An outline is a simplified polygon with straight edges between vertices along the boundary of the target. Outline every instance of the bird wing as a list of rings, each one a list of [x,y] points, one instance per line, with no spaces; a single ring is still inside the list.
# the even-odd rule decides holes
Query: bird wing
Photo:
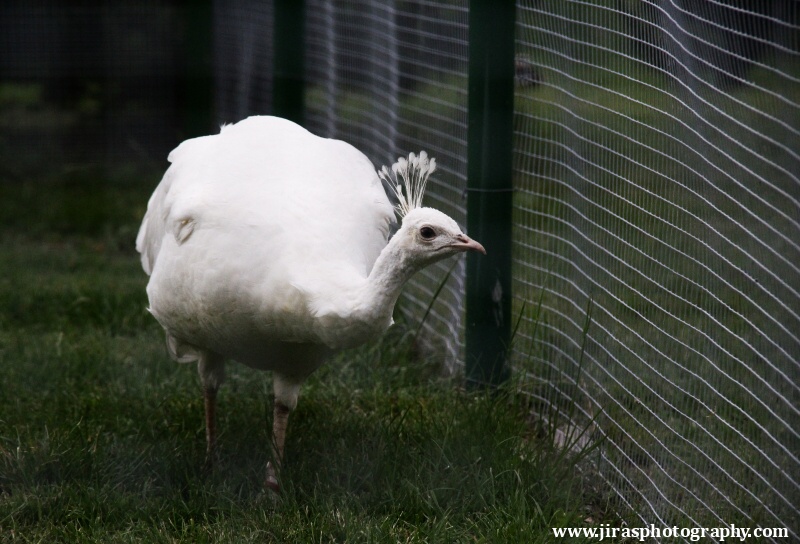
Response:
[[[302,248],[297,260],[303,255],[308,262],[340,261],[356,267],[366,276],[387,240],[389,227],[394,220],[394,212],[369,159],[351,145],[338,140],[321,138],[284,119],[266,116],[249,118],[236,124],[223,127],[221,134],[186,140],[168,156],[172,165],[153,194],[137,237],[136,247],[141,254],[143,268],[148,274],[152,273],[164,236],[177,228],[170,224],[183,215],[187,218],[201,215],[231,226],[246,224],[254,228],[282,229],[282,248]]]
[[[170,193],[176,174],[175,169],[169,168],[149,200],[146,212],[136,238],[136,249],[140,254],[142,267],[147,274],[151,274],[169,223],[170,207],[168,197],[174,197]],[[184,141],[168,157],[169,162],[173,163],[182,156],[190,161],[196,157],[201,157],[214,146],[213,137],[207,136]]]

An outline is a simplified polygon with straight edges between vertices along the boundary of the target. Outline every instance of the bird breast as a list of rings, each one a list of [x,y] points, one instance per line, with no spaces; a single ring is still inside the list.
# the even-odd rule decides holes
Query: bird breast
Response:
[[[261,248],[244,246],[241,236],[220,237],[220,228],[207,229],[201,220],[193,220],[193,233],[181,243],[174,237],[165,237],[147,289],[152,314],[171,335],[198,347],[212,350],[252,366],[260,366],[271,344],[278,342],[321,345],[331,350],[351,347],[380,336],[391,324],[391,308],[373,308],[363,296],[367,279],[347,264],[328,261],[322,275],[312,259],[298,265],[300,257],[287,252],[274,256]],[[307,272],[288,275],[283,271],[299,269]],[[216,258],[208,248],[225,248],[224,252],[216,251]],[[295,263],[290,266],[286,262],[287,258]],[[247,255],[247,259],[232,257]]]

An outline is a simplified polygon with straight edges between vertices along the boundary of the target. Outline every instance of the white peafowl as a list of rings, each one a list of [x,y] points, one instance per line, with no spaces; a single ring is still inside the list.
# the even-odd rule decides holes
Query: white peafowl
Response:
[[[404,283],[419,269],[464,250],[486,253],[482,245],[463,234],[454,220],[439,211],[421,206],[425,185],[436,164],[424,152],[399,159],[390,170],[384,166],[377,174],[368,158],[346,142],[318,137],[292,122],[277,117],[251,117],[235,124],[222,127],[220,134],[186,140],[169,155],[170,166],[151,197],[136,242],[144,270],[150,277],[147,289],[150,311],[165,330],[169,354],[179,362],[197,362],[204,395],[207,453],[211,460],[216,441],[215,408],[217,391],[224,378],[224,359],[229,358],[274,373],[273,461],[267,465],[267,487],[279,491],[276,467],[282,460],[289,413],[296,407],[301,384],[335,350],[355,346],[379,337],[392,323],[393,309]],[[380,181],[385,181],[400,203],[395,207],[402,220],[401,228],[388,240],[394,211]]]

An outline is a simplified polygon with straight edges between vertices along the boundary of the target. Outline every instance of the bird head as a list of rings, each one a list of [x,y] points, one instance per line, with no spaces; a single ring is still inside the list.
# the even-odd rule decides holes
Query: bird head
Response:
[[[455,221],[445,214],[435,209],[422,207],[410,210],[403,218],[401,227],[394,236],[408,258],[419,266],[426,266],[442,259],[461,252],[474,251],[486,254],[483,246],[463,233]]]
[[[402,219],[402,226],[394,236],[408,258],[419,266],[424,266],[460,252],[475,251],[485,254],[485,250],[481,244],[464,234],[453,219],[438,210],[421,206],[428,177],[436,170],[436,160],[429,158],[424,150],[418,156],[411,152],[407,158],[401,156],[391,169],[384,166],[378,171],[378,175],[391,189],[398,201],[396,211]]]

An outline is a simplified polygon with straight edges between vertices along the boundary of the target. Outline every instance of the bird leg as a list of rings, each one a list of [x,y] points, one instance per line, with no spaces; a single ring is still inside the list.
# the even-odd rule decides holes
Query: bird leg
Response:
[[[273,428],[273,462],[268,462],[267,467],[266,486],[276,493],[280,491],[280,487],[277,476],[276,469],[279,471],[283,459],[285,438],[288,425],[288,419],[291,409],[281,402],[276,399],[274,405]]]
[[[306,376],[287,376],[276,373],[273,376],[274,402],[272,442],[273,448],[273,457],[272,462],[268,463],[265,486],[275,492],[280,492],[278,476],[284,457],[284,448],[289,416],[296,406],[301,385]]]
[[[206,429],[206,459],[205,464],[207,469],[212,468],[213,464],[214,453],[216,448],[216,401],[217,391],[214,389],[203,388],[204,398],[205,421]]]
[[[206,455],[205,466],[207,470],[212,469],[216,447],[217,430],[216,425],[216,402],[217,392],[224,378],[224,359],[217,354],[209,352],[202,352],[198,362],[198,372],[200,376],[204,397],[204,404],[206,431]]]

